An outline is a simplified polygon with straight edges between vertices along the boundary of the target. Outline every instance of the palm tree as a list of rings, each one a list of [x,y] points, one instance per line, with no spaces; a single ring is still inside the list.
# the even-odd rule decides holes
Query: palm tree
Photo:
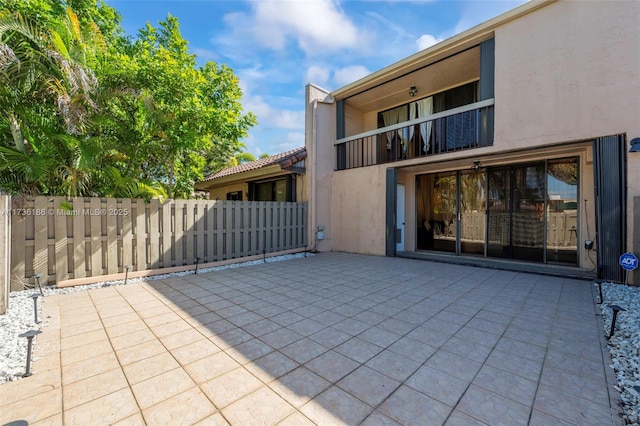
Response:
[[[83,44],[76,31],[77,17],[68,8],[68,19],[61,24],[61,28],[45,30],[30,23],[17,14],[0,13],[0,118],[9,138],[0,141],[0,184],[9,184],[12,190],[34,192],[46,192],[46,184],[52,172],[52,164],[61,160],[54,155],[56,150],[46,143],[57,134],[81,135],[89,116],[89,112],[95,105],[92,97],[97,85],[97,80],[90,68],[72,56],[70,52],[81,52],[87,50],[78,48]],[[5,175],[12,175],[11,180]]]

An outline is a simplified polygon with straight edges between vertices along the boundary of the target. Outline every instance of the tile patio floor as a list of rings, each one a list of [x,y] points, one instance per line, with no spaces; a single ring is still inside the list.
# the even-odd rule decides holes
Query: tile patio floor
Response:
[[[578,280],[405,259],[366,256],[340,253],[325,253],[309,258],[47,297],[43,308],[49,324],[38,338],[32,377],[0,386],[0,423],[86,425],[114,424],[131,425],[190,424],[213,425],[483,425],[618,425],[609,368],[601,350],[602,328],[595,308],[591,282]]]

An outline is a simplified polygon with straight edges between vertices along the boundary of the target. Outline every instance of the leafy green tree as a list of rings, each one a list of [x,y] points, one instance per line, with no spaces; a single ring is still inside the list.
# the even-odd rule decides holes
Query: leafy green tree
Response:
[[[162,180],[170,197],[187,197],[191,195],[194,181],[202,179],[207,155],[219,158],[228,158],[242,146],[239,139],[247,134],[248,129],[255,123],[255,117],[249,113],[244,115],[240,102],[241,94],[237,78],[229,68],[209,62],[203,67],[196,68],[195,55],[189,54],[186,41],[182,38],[177,18],[170,16],[157,29],[149,24],[140,33],[134,47],[138,79],[144,98],[141,114],[144,118],[146,131],[136,150],[147,155],[145,170],[147,176]]]

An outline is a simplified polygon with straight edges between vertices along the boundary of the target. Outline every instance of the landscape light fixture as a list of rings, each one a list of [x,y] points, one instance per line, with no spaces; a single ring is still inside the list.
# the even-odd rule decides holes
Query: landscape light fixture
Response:
[[[417,95],[418,91],[417,87],[415,85],[411,85],[409,90],[409,94],[411,97],[415,97]]]

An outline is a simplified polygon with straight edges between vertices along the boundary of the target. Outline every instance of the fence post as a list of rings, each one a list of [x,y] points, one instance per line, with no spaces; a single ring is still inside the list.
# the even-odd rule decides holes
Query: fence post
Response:
[[[0,191],[0,315],[5,314],[8,308],[10,287],[11,257],[11,196]]]

